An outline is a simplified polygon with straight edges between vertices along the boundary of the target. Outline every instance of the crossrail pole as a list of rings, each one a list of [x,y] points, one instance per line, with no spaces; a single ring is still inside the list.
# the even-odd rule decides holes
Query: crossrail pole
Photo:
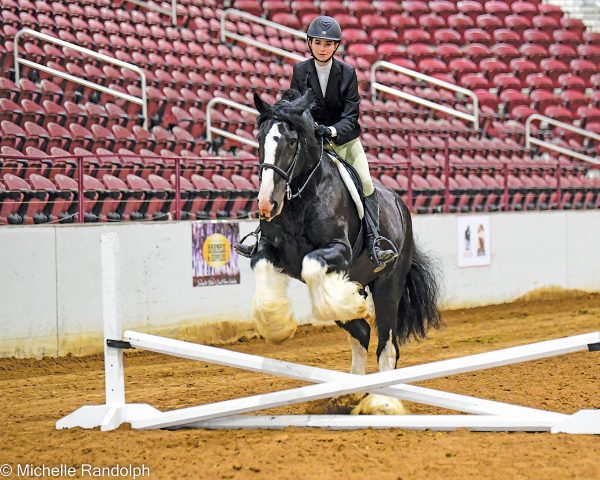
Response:
[[[195,422],[298,403],[367,390],[371,388],[388,387],[395,384],[414,382],[528,361],[587,350],[589,345],[600,343],[600,332],[593,333],[536,343],[452,359],[440,361],[362,376],[350,380],[344,379],[277,392],[224,401],[211,404],[168,411],[154,417],[140,419],[131,423],[134,428],[166,428],[180,426]]]

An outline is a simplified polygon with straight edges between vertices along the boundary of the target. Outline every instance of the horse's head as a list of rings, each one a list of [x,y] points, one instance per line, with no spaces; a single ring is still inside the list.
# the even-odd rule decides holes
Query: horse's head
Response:
[[[313,91],[309,89],[302,97],[296,90],[289,90],[285,92],[282,99],[273,105],[266,104],[256,93],[254,97],[255,105],[260,114],[258,121],[259,128],[258,133],[260,172],[261,179],[258,200],[258,205],[261,219],[269,221],[282,212],[284,200],[292,198],[292,189],[297,179],[310,167],[306,161],[317,149],[316,139],[314,133],[315,124],[310,112],[314,99]]]

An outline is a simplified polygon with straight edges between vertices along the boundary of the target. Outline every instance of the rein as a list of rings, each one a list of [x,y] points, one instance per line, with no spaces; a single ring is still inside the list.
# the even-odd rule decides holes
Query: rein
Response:
[[[320,165],[323,159],[323,138],[321,138],[321,142],[319,160],[312,169],[303,185],[297,189],[296,193],[292,193],[292,189],[290,183],[293,179],[293,174],[299,157],[300,149],[300,141],[297,145],[295,154],[291,164],[287,171],[285,171],[276,165],[264,163],[259,164],[260,174],[262,180],[262,171],[265,169],[271,169],[281,176],[286,181],[286,197],[288,201],[301,196],[301,194],[308,184]]]

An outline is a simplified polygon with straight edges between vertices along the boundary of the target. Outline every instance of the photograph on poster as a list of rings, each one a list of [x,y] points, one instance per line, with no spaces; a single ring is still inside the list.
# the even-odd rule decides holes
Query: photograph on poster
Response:
[[[193,286],[203,286],[240,284],[239,256],[232,247],[239,241],[239,224],[235,223],[217,222],[219,223],[193,222],[192,227],[192,254]]]
[[[490,237],[489,216],[459,216],[457,219],[458,249],[458,267],[487,266],[491,264]]]

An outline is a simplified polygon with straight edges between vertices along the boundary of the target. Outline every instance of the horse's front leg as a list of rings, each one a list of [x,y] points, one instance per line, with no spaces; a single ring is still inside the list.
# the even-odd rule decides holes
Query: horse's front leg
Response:
[[[347,273],[349,268],[352,253],[350,245],[344,241],[335,241],[322,248],[309,253],[303,258],[301,275],[308,287],[312,303],[313,313],[316,320],[327,321],[335,320],[344,322],[359,318],[366,318],[369,312],[368,304],[362,293],[362,286],[358,283],[350,280]]]
[[[289,277],[282,273],[281,269],[277,268],[277,256],[271,245],[261,240],[257,253],[252,258],[251,265],[255,274],[255,293],[252,305],[252,314],[259,334],[271,343],[280,343],[292,338],[296,330],[297,325],[293,317],[291,306],[287,293]]]

